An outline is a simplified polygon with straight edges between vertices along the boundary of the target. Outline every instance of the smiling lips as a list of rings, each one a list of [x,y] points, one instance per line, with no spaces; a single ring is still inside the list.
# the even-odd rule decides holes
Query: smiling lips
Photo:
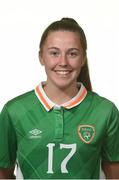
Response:
[[[55,72],[59,75],[67,75],[72,72],[71,71],[71,70],[55,70]]]

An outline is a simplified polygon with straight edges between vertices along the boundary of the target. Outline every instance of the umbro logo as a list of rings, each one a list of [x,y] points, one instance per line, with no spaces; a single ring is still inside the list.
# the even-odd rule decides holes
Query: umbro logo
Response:
[[[34,128],[36,129],[34,129],[30,131],[29,132],[30,135],[29,136],[30,139],[37,138],[41,138],[42,132],[41,130]]]

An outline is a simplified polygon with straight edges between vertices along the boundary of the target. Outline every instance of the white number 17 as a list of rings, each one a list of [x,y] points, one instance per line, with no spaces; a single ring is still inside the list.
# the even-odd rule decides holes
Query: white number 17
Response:
[[[71,149],[71,151],[69,153],[62,162],[61,165],[61,172],[64,173],[68,173],[68,171],[66,167],[66,166],[68,162],[74,154],[76,151],[76,144],[60,144],[60,149]],[[48,149],[48,169],[47,173],[53,173],[51,174],[55,173],[53,171],[53,149],[55,145],[54,143],[50,143],[47,145]]]

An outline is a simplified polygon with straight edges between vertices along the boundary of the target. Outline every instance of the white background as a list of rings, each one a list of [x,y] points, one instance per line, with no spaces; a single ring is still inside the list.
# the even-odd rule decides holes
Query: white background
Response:
[[[55,20],[59,20],[63,17],[72,17],[81,25],[85,32],[87,38],[88,44],[88,55],[91,79],[92,80],[93,90],[99,94],[106,97],[115,103],[119,108],[119,98],[118,94],[119,90],[118,80],[119,74],[119,28],[119,0],[0,0],[0,109],[2,109],[3,105],[9,100],[16,96],[33,89],[39,82],[46,79],[44,68],[39,64],[38,55],[38,48],[40,40],[41,35],[44,30],[49,24]]]

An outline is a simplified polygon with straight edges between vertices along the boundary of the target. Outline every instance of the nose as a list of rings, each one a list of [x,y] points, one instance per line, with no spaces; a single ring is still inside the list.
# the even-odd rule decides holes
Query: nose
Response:
[[[67,66],[67,58],[65,54],[63,55],[61,55],[59,61],[59,65],[62,66]]]

